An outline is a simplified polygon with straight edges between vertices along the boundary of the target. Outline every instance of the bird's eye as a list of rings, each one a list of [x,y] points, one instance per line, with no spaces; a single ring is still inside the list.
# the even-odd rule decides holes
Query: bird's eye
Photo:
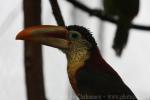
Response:
[[[79,32],[75,31],[70,31],[69,34],[69,39],[72,40],[76,40],[81,38],[81,34]]]

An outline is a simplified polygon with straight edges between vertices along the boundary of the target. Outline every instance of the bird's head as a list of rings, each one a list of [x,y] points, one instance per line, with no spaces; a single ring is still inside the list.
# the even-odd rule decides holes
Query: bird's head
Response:
[[[23,40],[25,40],[41,44],[54,47],[62,50],[67,53],[69,50],[73,50],[73,48],[75,49],[83,47],[90,50],[97,47],[96,44],[96,43],[89,30],[81,26],[74,25],[66,27],[58,26],[47,25],[43,25],[41,26],[36,26],[28,28],[22,31],[17,35],[16,39]]]
[[[80,71],[80,69],[84,68],[88,68],[88,66],[90,66],[94,67],[94,65],[97,71],[97,67],[95,66],[99,66],[100,62],[101,62],[103,66],[99,67],[103,70],[108,70],[108,69],[112,70],[109,68],[107,68],[107,64],[103,60],[97,47],[95,40],[89,30],[81,26],[74,25],[66,27],[58,26],[42,25],[44,26],[37,26],[28,28],[22,31],[17,35],[16,39],[30,41],[32,42],[41,44],[54,47],[55,48],[57,48],[63,51],[66,55],[68,64],[67,67],[68,74],[72,84],[74,84],[77,82],[73,79],[75,79],[76,73]]]
[[[87,60],[90,58],[91,52],[97,48],[97,45],[89,30],[81,26],[74,25],[66,27],[59,26],[43,25],[41,26],[37,26],[28,28],[22,31],[17,35],[16,39],[29,41],[45,45],[60,49],[61,50],[66,54],[68,65],[67,69],[69,74],[69,77],[72,77],[79,69],[85,65],[86,60]]]

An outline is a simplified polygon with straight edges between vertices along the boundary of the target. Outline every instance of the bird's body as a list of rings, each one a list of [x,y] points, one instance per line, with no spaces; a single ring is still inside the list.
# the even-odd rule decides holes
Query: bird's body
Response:
[[[127,100],[130,98],[134,99],[135,100],[135,96],[134,95],[131,91],[124,83],[118,74],[102,59],[98,49],[94,50],[90,53],[89,59],[85,60],[83,65],[83,62],[81,66],[81,67],[74,66],[76,71],[73,72],[75,72],[72,76],[72,72],[68,72],[69,78],[73,88],[74,89],[76,94],[78,95],[81,100],[85,100],[89,98],[87,97],[96,98],[92,100],[110,100],[114,98],[116,100]],[[70,67],[72,66],[68,66],[69,68],[67,69],[74,69]]]
[[[127,43],[128,40],[129,30],[131,26],[132,21],[135,17],[137,14],[139,10],[139,0],[103,0],[104,10],[106,14],[117,18],[118,19],[118,23],[115,37],[114,38],[113,44],[113,48],[116,52],[117,55],[120,56]]]
[[[102,57],[96,43],[94,39],[90,33],[86,28],[79,26],[70,26],[65,28],[63,27],[45,26],[46,27],[40,27],[27,29],[26,30],[21,32],[17,37],[18,39],[22,39],[32,41],[51,46],[61,49],[66,55],[67,60],[68,64],[67,70],[70,82],[72,87],[76,94],[80,99],[81,100],[128,100],[133,99],[131,100],[136,100],[135,96],[132,92],[124,83],[121,78],[113,68],[108,64],[105,61]],[[37,35],[33,32],[33,29],[37,31]],[[47,30],[45,31],[40,31],[42,30]],[[40,32],[44,32],[43,34]],[[25,34],[28,33],[27,35]]]

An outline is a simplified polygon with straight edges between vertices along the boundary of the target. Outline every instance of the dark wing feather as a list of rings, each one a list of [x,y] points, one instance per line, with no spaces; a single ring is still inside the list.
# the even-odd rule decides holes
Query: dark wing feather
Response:
[[[136,98],[134,94],[132,92],[120,79],[120,78],[115,77],[112,75],[107,74],[99,71],[95,71],[91,69],[92,68],[86,66],[84,69],[80,70],[77,74],[77,86],[80,92],[78,95],[79,96],[81,100],[85,100],[89,98],[93,98],[93,100],[105,100],[109,99],[110,100],[114,98],[114,100],[129,100],[131,98],[132,100],[136,100]],[[86,99],[84,98],[87,97]]]

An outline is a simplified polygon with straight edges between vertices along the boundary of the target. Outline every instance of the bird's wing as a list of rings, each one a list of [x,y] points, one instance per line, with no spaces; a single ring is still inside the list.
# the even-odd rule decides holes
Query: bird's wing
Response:
[[[120,78],[118,78],[112,75],[101,72],[96,72],[89,69],[84,69],[79,72],[78,71],[77,78],[77,86],[80,92],[79,94],[86,95],[97,97],[102,97],[104,99],[108,98],[107,99],[111,96],[118,96],[118,98],[121,98],[122,96],[126,97],[124,96],[129,96],[133,98],[136,98],[132,92],[123,82],[123,81],[120,80]]]

